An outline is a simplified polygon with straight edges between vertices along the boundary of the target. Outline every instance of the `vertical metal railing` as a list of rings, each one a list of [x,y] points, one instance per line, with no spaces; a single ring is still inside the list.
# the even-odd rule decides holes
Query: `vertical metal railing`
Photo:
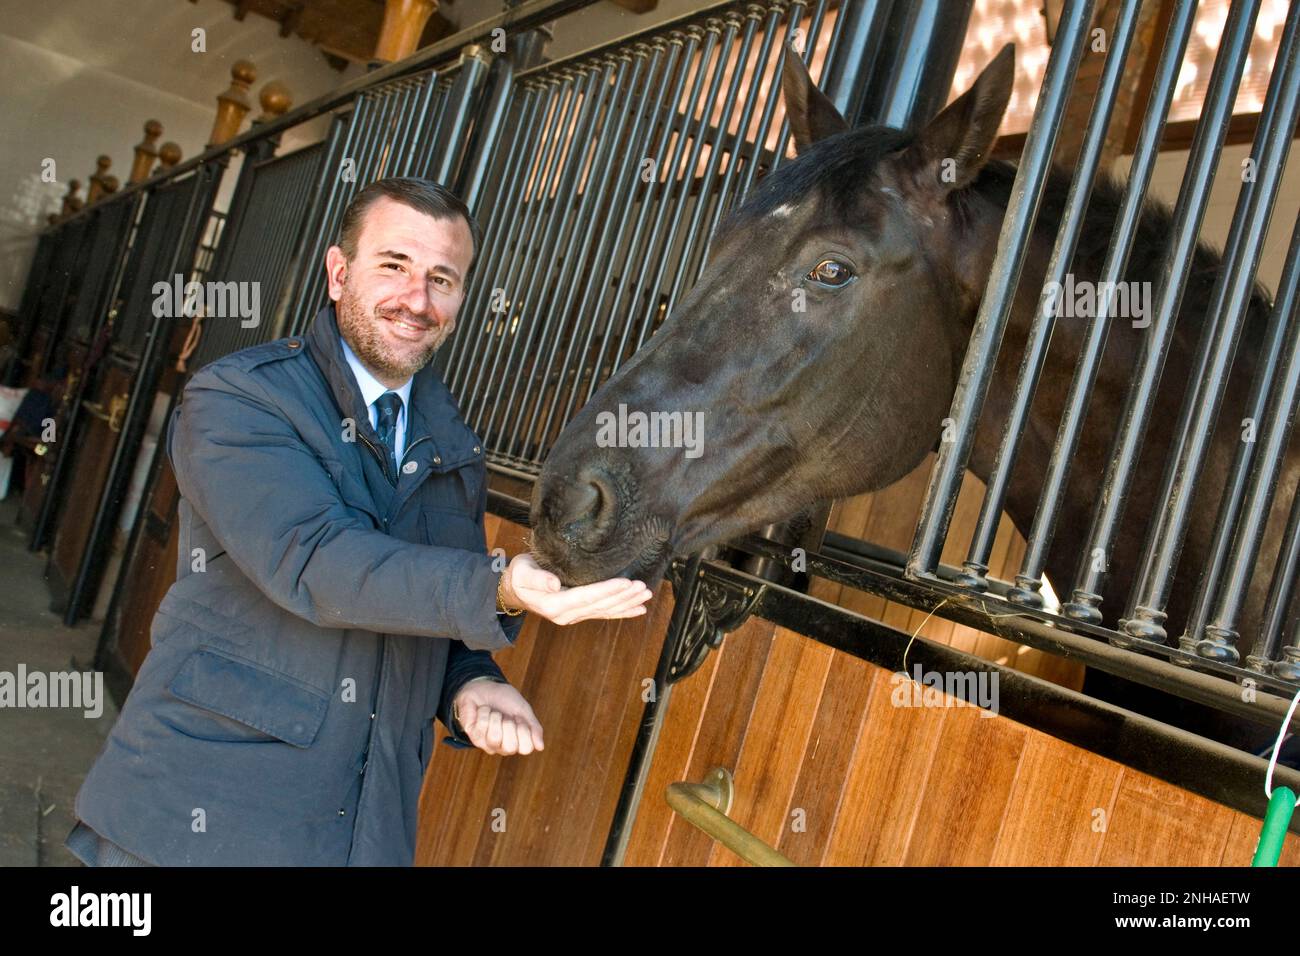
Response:
[[[975,428],[993,372],[994,362],[1007,324],[1051,162],[1052,155],[1094,7],[1092,0],[1079,0],[1066,6],[1051,54],[1002,227],[988,285],[981,302],[951,408],[949,432],[954,440],[941,442],[926,494],[909,562],[909,572],[914,575],[932,574],[936,569],[975,436]]]
[[[256,290],[259,315],[251,318],[238,314],[204,316],[200,340],[187,366],[194,370],[221,356],[275,337],[276,327],[274,310],[288,276],[293,249],[308,213],[308,196],[320,173],[320,166],[326,143],[318,143],[282,157],[261,159],[248,155],[240,175],[244,189],[233,203],[220,251],[207,280],[245,288],[237,293],[247,298]]]
[[[171,335],[169,310],[148,309],[151,320],[139,346],[138,362],[102,493],[70,590],[63,622],[72,627],[85,612],[103,574],[115,524],[153,403]],[[198,167],[184,182],[169,186],[169,214],[163,220],[168,226],[152,243],[137,235],[137,246],[145,253],[158,255],[153,268],[139,272],[127,304],[140,309],[144,304],[142,289],[152,290],[151,278],[156,275],[171,277],[179,273],[182,283],[188,280],[227,160],[226,155]]]
[[[790,139],[785,123],[777,124],[779,70],[790,39],[801,30],[805,62],[820,52],[846,90],[855,77],[841,62],[860,67],[866,62],[860,50],[846,51],[839,41],[848,24],[860,38],[863,14],[853,4],[781,2],[719,4],[661,27],[518,75],[495,182],[488,186],[483,208],[491,208],[478,275],[460,314],[460,325],[438,363],[469,424],[479,432],[496,463],[532,474],[573,412],[641,346],[703,269],[713,228],[726,210],[740,200],[760,172],[779,164]]]

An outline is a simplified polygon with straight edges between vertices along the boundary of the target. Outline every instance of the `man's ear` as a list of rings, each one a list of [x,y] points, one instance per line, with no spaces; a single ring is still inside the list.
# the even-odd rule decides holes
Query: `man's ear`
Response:
[[[848,129],[848,124],[831,102],[814,83],[801,57],[790,47],[785,50],[782,84],[783,97],[797,153],[801,153],[814,142]]]
[[[332,244],[326,252],[325,265],[327,276],[328,294],[330,299],[337,302],[341,297],[343,284],[347,269],[347,260],[341,247]]]
[[[904,154],[904,162],[917,171],[918,178],[927,184],[937,181],[944,192],[962,188],[974,180],[988,159],[1012,91],[1014,76],[1014,45],[1009,43],[1001,49],[968,90],[947,106],[921,131],[916,142]]]

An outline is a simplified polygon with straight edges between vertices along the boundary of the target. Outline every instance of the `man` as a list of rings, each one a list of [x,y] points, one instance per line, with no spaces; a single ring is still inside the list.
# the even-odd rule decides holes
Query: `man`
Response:
[[[650,593],[642,582],[615,579],[570,589],[522,553],[497,573],[485,540],[486,469],[481,441],[464,423],[450,394],[427,363],[453,330],[480,237],[466,206],[440,186],[421,180],[389,179],[367,186],[354,198],[326,260],[330,300],[304,338],[281,339],[234,353],[204,366],[187,384],[169,430],[167,448],[181,494],[178,575],[152,621],[152,645],[110,736],[78,795],[69,846],[84,862],[129,864],[406,865],[413,863],[419,793],[432,748],[435,716],[453,733],[447,742],[496,754],[527,754],[544,746],[542,728],[528,702],[507,682],[489,654],[515,641],[524,609],[561,624],[642,614]]]

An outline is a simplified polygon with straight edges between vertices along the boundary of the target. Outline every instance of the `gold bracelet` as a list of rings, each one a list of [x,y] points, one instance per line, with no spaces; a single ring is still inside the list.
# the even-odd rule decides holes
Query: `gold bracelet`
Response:
[[[524,612],[525,608],[515,608],[510,606],[505,603],[503,592],[504,576],[501,576],[498,581],[497,596],[497,609],[499,613],[503,613],[509,616],[516,616],[520,615]]]

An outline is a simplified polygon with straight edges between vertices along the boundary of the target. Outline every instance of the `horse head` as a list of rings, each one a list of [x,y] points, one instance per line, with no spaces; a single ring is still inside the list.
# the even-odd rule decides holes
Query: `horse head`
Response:
[[[650,340],[605,383],[562,431],[535,485],[531,508],[534,553],[569,585],[626,575],[656,585],[673,554],[687,554],[788,517],[815,501],[846,497],[887,486],[912,471],[938,442],[995,244],[984,217],[972,217],[967,189],[987,160],[1011,92],[1014,53],[1008,44],[966,91],[917,132],[877,126],[850,128],[795,55],[785,57],[783,97],[798,156],[774,170],[719,224],[701,277]]]

